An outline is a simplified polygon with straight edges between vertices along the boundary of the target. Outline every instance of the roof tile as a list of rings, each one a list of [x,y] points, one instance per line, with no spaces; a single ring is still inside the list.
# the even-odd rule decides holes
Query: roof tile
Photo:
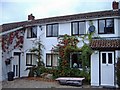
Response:
[[[93,39],[90,44],[91,48],[96,49],[103,49],[107,48],[112,49],[119,49],[120,51],[120,39]]]
[[[119,16],[120,16],[120,10],[116,11],[110,10],[106,11],[104,11],[94,12],[87,13],[77,14],[72,15],[60,16],[47,18],[32,20],[34,21],[27,21],[19,22],[4,24],[2,26],[2,32],[16,28],[22,26],[36,24],[40,24],[53,22],[68,21],[73,20],[88,19],[97,18],[104,17]]]

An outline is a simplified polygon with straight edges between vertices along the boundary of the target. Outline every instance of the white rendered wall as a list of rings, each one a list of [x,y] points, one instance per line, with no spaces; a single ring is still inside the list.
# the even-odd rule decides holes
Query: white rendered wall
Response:
[[[99,51],[95,51],[91,56],[91,86],[99,86]]]
[[[21,77],[25,77],[28,76],[29,70],[26,70],[27,67],[32,67],[30,66],[26,66],[26,53],[30,53],[29,50],[33,48],[32,47],[36,46],[35,45],[33,42],[36,38],[27,38],[27,28],[25,31],[24,41],[23,48],[24,52],[23,50],[24,53],[21,53],[21,60],[20,64],[21,66],[20,73],[21,71],[20,75]],[[37,38],[39,38],[38,36],[39,36],[40,29],[37,25],[37,30],[38,34],[37,32]]]
[[[71,35],[71,23],[60,23],[59,26],[59,35],[63,35],[66,34]]]

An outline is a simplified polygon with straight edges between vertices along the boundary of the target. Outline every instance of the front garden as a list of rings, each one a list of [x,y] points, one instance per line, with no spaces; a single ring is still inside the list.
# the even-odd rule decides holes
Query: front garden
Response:
[[[85,77],[85,82],[90,83],[90,55],[92,54],[92,50],[89,46],[89,42],[88,44],[84,42],[84,38],[85,39],[87,38],[90,42],[92,35],[92,33],[89,33],[89,34],[82,37],[80,38],[82,38],[81,43],[82,41],[83,45],[81,48],[79,47],[78,46],[79,41],[80,43],[79,36],[70,36],[66,34],[67,35],[59,36],[58,39],[58,44],[53,47],[51,51],[51,53],[58,53],[59,57],[58,59],[59,63],[60,64],[56,67],[49,68],[45,68],[44,64],[42,63],[44,62],[41,62],[42,51],[43,45],[40,43],[39,42],[41,42],[40,39],[37,45],[38,47],[30,49],[31,52],[36,52],[36,55],[39,56],[38,59],[38,65],[36,66],[31,67],[33,68],[28,68],[26,69],[30,69],[29,76],[30,77],[36,76],[39,77],[50,79],[54,79],[60,77]],[[81,53],[79,57],[78,58],[78,62],[81,62],[81,67],[82,65],[81,71],[79,68],[75,67],[71,67],[70,62],[70,57],[71,53],[73,53],[74,52]]]

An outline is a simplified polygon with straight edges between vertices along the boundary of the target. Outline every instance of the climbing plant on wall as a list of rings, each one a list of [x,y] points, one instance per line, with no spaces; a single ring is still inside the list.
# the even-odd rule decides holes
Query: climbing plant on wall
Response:
[[[80,48],[77,47],[77,45],[79,41],[77,37],[75,36],[70,36],[66,34],[62,36],[59,36],[58,39],[58,43],[55,47],[54,45],[53,51],[55,52],[59,52],[59,59],[60,57],[59,62],[59,68],[58,66],[59,70],[59,76],[70,76],[71,75],[70,72],[71,74],[70,70],[71,72],[70,65],[70,53],[73,52],[77,52],[81,51]]]
[[[78,76],[82,76],[89,80],[90,82],[90,69],[88,72],[87,68],[90,67],[90,56],[93,52],[89,44],[90,44],[90,43],[92,39],[93,34],[94,36],[95,30],[92,30],[94,29],[96,28],[94,27],[92,21],[90,21],[90,25],[91,25],[90,30],[87,33],[87,34],[80,36],[71,36],[66,34],[62,36],[58,37],[58,44],[51,49],[56,52],[57,50],[59,53],[59,65],[58,67],[59,71],[58,69],[59,75],[57,76],[72,76],[70,75],[77,76],[75,75],[78,71],[77,77]],[[72,52],[81,52],[80,59],[81,61],[82,59],[82,69],[84,70],[80,71],[78,69],[76,73],[76,69],[75,72],[74,71],[73,73],[74,69],[70,68],[70,53]],[[82,47],[78,47],[78,43],[79,43],[82,42],[83,44],[83,46]],[[92,29],[91,28],[94,28]]]
[[[38,61],[37,65],[38,63],[38,66],[43,66],[44,64],[42,58],[43,54],[41,53],[43,53],[43,49],[45,49],[44,45],[43,45],[41,40],[39,36],[39,39],[34,40],[33,42],[35,45],[35,47],[33,47],[28,51],[33,52],[34,52],[37,57]]]
[[[36,39],[33,41],[33,42],[35,46],[28,50],[31,52],[35,53],[36,56],[38,60],[37,62],[37,66],[34,66],[30,68],[26,68],[30,70],[29,75],[27,75],[31,77],[32,76],[33,78],[34,75],[39,76],[42,74],[42,69],[46,69],[45,68],[42,56],[43,56],[43,49],[45,49],[44,45],[43,45],[41,40],[40,37]]]
[[[11,55],[12,50],[17,49],[22,50],[24,41],[24,30],[22,29],[20,30],[19,30],[6,34],[2,36],[2,50],[3,54],[6,54],[7,56],[7,57],[3,55],[4,59],[5,58],[7,59],[4,61],[9,62],[12,58],[12,53]]]

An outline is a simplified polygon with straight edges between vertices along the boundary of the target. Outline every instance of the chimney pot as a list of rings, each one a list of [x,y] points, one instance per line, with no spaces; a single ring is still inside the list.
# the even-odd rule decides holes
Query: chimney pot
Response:
[[[119,8],[119,3],[115,1],[114,2],[113,0],[112,5],[113,10],[115,10]]]
[[[28,16],[28,20],[35,20],[35,17],[31,14],[29,15]]]

